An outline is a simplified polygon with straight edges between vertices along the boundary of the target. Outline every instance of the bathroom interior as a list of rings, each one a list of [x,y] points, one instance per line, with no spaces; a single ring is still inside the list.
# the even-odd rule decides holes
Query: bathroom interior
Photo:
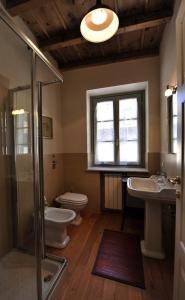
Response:
[[[184,148],[184,102],[185,62],[185,44],[183,36],[185,28],[185,0],[159,0],[123,1],[119,0],[91,1],[77,0],[19,1],[9,0],[0,2],[0,165],[0,299],[5,300],[114,300],[182,300],[185,296],[185,251],[179,248],[185,249],[185,199],[183,192]],[[100,41],[86,40],[82,17],[96,4],[96,8],[113,9],[119,17],[119,27],[112,38]],[[123,263],[123,268],[118,266]]]

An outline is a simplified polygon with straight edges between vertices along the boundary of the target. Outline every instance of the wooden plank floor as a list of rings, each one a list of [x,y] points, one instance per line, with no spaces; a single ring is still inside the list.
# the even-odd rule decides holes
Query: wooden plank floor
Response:
[[[120,230],[121,222],[121,216],[116,214],[103,214],[97,215],[93,214],[85,217],[82,224],[78,227],[70,225],[68,231],[71,237],[71,240],[68,246],[64,250],[48,249],[50,253],[61,256],[65,256],[68,260],[69,264],[62,286],[61,300],[143,300],[172,300],[173,276],[173,263],[169,260],[161,261],[147,258],[143,258],[146,289],[144,290],[107,279],[102,278],[91,274],[99,245],[102,235],[104,229]],[[134,220],[126,220],[124,232],[142,233],[142,225],[140,221]]]

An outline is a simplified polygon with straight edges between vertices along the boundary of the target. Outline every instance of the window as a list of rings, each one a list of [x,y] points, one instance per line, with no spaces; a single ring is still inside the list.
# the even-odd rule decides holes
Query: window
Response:
[[[169,153],[176,154],[177,152],[177,94],[174,94],[168,98],[168,117],[169,127],[168,125],[169,131]]]
[[[15,148],[16,154],[27,154],[31,152],[31,143],[30,139],[31,139],[30,135],[29,120],[29,113],[24,113],[22,114],[18,114],[14,116],[14,123],[15,141]]]
[[[144,166],[145,140],[144,124],[145,122],[145,92],[143,91],[130,93],[91,97],[91,129],[92,133],[91,140],[93,159],[93,164],[96,165],[131,166]]]

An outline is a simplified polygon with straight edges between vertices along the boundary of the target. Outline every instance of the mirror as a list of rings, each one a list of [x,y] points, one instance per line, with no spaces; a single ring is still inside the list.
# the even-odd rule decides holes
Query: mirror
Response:
[[[174,154],[178,153],[177,152],[177,93],[174,94],[173,94],[167,99],[168,105],[168,149],[169,153]]]

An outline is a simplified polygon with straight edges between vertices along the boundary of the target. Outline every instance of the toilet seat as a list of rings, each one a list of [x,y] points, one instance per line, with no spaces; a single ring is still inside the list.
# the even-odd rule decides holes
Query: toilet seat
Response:
[[[61,208],[64,208],[74,210],[76,213],[76,217],[73,221],[72,224],[76,225],[80,225],[82,221],[82,217],[81,217],[80,213],[86,206],[88,202],[88,199],[86,195],[82,194],[73,193],[69,192],[67,192],[59,196],[55,199],[60,205]]]
[[[56,198],[56,201],[63,204],[65,203],[69,203],[73,204],[74,203],[76,205],[87,204],[88,200],[87,196],[83,194],[80,194],[67,192],[63,194]]]

